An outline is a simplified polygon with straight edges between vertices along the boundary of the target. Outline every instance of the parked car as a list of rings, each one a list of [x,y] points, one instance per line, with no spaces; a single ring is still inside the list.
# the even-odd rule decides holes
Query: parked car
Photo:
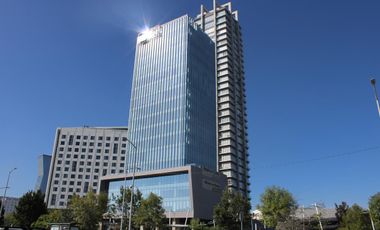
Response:
[[[49,230],[79,230],[79,228],[76,224],[72,223],[52,223],[50,224],[49,225]]]

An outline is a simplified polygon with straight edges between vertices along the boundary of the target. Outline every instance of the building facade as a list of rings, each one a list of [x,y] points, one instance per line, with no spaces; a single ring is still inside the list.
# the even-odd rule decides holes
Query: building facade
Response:
[[[38,174],[37,181],[35,187],[35,191],[41,190],[40,191],[43,193],[45,193],[47,184],[50,166],[51,160],[51,156],[49,155],[43,154],[38,157]]]
[[[214,45],[210,38],[195,25],[192,19],[186,15],[162,25],[157,26],[138,35],[136,49],[129,118],[129,138],[137,147],[130,146],[127,164],[127,168],[132,169],[136,160],[140,171],[163,169],[193,164],[208,168],[216,171],[216,124],[215,120],[216,106],[215,88]]]
[[[218,130],[217,134],[218,144],[218,171],[227,176],[229,189],[233,191],[238,191],[249,198],[249,163],[247,123],[246,102],[243,53],[241,29],[238,18],[238,11],[233,11],[231,2],[219,6],[214,0],[213,9],[209,11],[202,5],[200,14],[195,19],[195,21],[215,43],[216,70],[217,88],[217,104],[218,109],[217,114],[218,118],[217,125]]]
[[[126,155],[127,131],[127,127],[79,127],[75,128],[57,128],[49,173],[48,182],[45,194],[45,198],[48,208],[65,208],[67,203],[74,193],[81,196],[85,195],[91,188],[96,193],[99,185],[100,177],[109,174],[119,174],[124,173]]]
[[[204,168],[189,165],[180,167],[140,172],[135,173],[135,187],[142,193],[143,197],[147,197],[151,192],[163,198],[163,203],[162,205],[165,210],[165,215],[172,220],[168,224],[173,226],[186,223],[183,221],[188,218],[192,218],[196,217],[202,219],[208,220],[212,219],[214,204],[218,203],[221,195],[226,185],[226,179],[224,175]],[[120,187],[130,187],[132,183],[132,179],[133,173],[129,173],[122,175],[109,175],[101,178],[100,191],[108,191],[109,197],[116,197],[120,194]],[[111,198],[111,203],[113,202]]]

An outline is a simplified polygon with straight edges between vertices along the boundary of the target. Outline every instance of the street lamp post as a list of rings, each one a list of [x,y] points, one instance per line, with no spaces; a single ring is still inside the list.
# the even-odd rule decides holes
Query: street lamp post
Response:
[[[131,191],[130,206],[129,221],[128,230],[131,230],[131,224],[133,205],[134,187],[135,178],[136,166],[136,160],[137,148],[133,143],[129,141],[130,144],[134,147],[135,151],[135,153],[133,157],[133,169],[132,180]]]
[[[4,206],[5,208],[6,194],[7,190],[9,187],[8,188],[11,173],[17,169],[18,168],[13,168],[13,169],[9,171],[7,179],[6,186],[4,189],[4,193],[1,204],[0,209],[0,215],[1,215],[3,208]]]
[[[240,211],[239,215],[240,223],[240,229],[243,230],[243,211]]]
[[[120,230],[122,230],[123,229],[124,215],[125,198],[126,184],[126,175],[125,176],[124,179],[124,184],[122,194],[123,198],[122,196],[122,213],[120,225]],[[125,169],[124,172],[126,174],[126,171]]]
[[[370,81],[372,86],[373,86],[375,96],[378,112],[380,117],[380,107],[378,95],[376,87],[376,79],[372,78]]]
[[[132,207],[133,203],[133,191],[132,189],[134,185],[134,181],[136,164],[136,152],[134,156],[134,160],[133,165],[134,163],[133,172],[132,181],[131,192],[131,196],[129,216],[129,224],[128,229],[130,230],[131,228]],[[123,230],[124,216],[124,212],[125,212],[124,208],[125,204],[125,196],[126,180],[126,176],[125,174],[124,181],[124,188],[122,202],[122,216],[120,225],[120,229]],[[126,139],[128,143],[130,143],[133,147],[136,151],[137,149],[137,148],[135,144],[128,139]]]
[[[371,223],[372,229],[375,230],[376,230],[373,219],[372,218],[371,214],[370,209],[368,211]]]
[[[373,220],[371,215],[370,208],[368,211],[364,211],[363,215],[364,214],[368,214],[371,224],[372,230],[376,230]]]

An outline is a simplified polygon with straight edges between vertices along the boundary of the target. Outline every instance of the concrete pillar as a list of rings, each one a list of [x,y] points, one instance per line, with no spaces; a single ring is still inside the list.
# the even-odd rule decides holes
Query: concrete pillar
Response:
[[[175,225],[176,223],[176,219],[174,218],[172,218],[172,223],[170,224]],[[176,230],[176,227],[173,226],[171,229],[174,230]]]

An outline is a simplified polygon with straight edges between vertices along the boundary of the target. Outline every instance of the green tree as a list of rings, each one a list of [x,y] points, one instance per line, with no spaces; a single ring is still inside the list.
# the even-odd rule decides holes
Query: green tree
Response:
[[[207,226],[208,225],[202,222],[197,218],[195,218],[190,221],[190,226],[189,226],[191,230],[216,230],[216,228]]]
[[[219,203],[215,206],[214,211],[214,219],[217,225],[221,229],[240,229],[240,223],[242,217],[243,219],[243,223],[249,223],[250,215],[249,213],[250,209],[250,204],[248,200],[243,197],[240,193],[235,193],[225,190],[223,194]]]
[[[129,215],[127,214],[129,211],[131,196],[131,189],[129,188],[125,188],[125,189],[121,186],[119,195],[116,195],[112,194],[111,199],[112,203],[109,207],[109,212],[114,213],[112,214],[120,215],[123,211],[125,214],[124,219],[124,223],[128,223],[129,219]],[[142,199],[142,193],[137,189],[133,196],[133,210],[135,211],[140,207]],[[123,194],[124,196],[124,210],[123,207]],[[136,212],[133,212],[133,216],[134,216]]]
[[[339,230],[366,230],[371,229],[371,226],[368,214],[365,214],[364,209],[362,209],[359,205],[355,204],[353,206],[348,209],[346,213],[343,217],[343,227],[340,227]]]
[[[107,211],[107,195],[103,193],[96,195],[91,188],[85,196],[81,197],[74,195],[69,203],[69,210],[70,208],[74,217],[74,221],[80,225],[80,229],[87,230],[92,230],[97,228],[98,224],[102,219],[102,215]]]
[[[165,213],[165,211],[162,206],[162,198],[152,193],[150,193],[148,197],[146,199],[142,199],[140,207],[137,209],[133,218],[134,225],[137,227],[142,226],[145,228],[143,229],[149,229],[162,228],[164,224],[165,218],[164,211]]]
[[[9,213],[5,214],[4,219],[4,226],[18,226],[20,225],[16,219],[14,213],[12,212],[13,213]]]
[[[20,225],[27,228],[30,228],[32,223],[36,221],[40,216],[47,213],[47,208],[45,203],[44,202],[44,194],[40,191],[34,192],[36,191],[29,191],[21,197],[19,201],[17,207],[16,205],[14,216],[18,223]]]
[[[199,219],[195,218],[193,218],[190,222],[190,229],[193,230],[202,230],[202,226]]]
[[[290,218],[290,216],[294,213],[297,208],[297,204],[291,193],[285,189],[275,186],[271,186],[273,187],[268,187],[262,195],[260,200],[261,204],[256,207],[262,212],[264,221],[267,226],[272,228],[276,227],[279,222],[283,222]]]
[[[380,229],[380,192],[370,197],[369,202],[369,206],[370,214],[374,222],[375,226],[376,229]]]
[[[336,213],[335,214],[336,217],[340,226],[343,226],[343,218],[347,212],[349,208],[349,207],[346,202],[343,202],[339,205],[335,204]]]
[[[303,221],[297,218],[293,218],[291,217],[286,220],[278,223],[276,227],[276,230],[290,230],[288,229],[295,230],[302,230],[305,228],[303,227],[308,227],[308,226],[309,224],[304,222],[304,223],[301,222]]]
[[[32,225],[33,228],[48,228],[48,224],[51,223],[70,223],[74,221],[74,219],[73,217],[70,209],[51,209],[48,214],[41,215]]]

